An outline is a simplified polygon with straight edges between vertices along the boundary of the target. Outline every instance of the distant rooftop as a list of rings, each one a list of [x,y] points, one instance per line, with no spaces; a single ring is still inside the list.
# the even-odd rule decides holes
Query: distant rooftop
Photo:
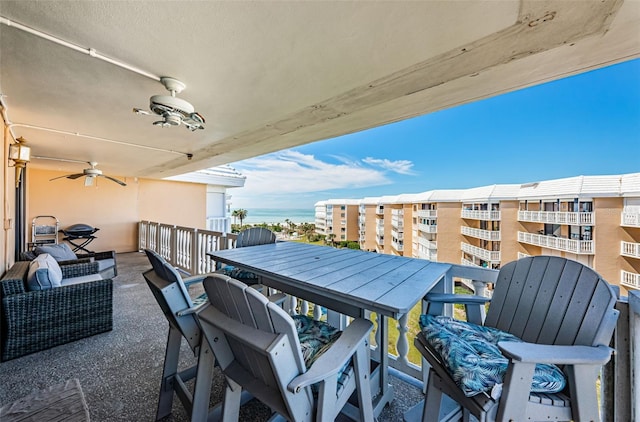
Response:
[[[554,198],[576,198],[589,199],[595,197],[633,197],[640,196],[640,173],[629,173],[631,174],[613,175],[580,176],[519,184],[497,184],[466,189],[433,190],[415,194],[406,193],[393,196],[369,197],[357,200],[353,199],[330,199],[317,202],[315,207],[331,204],[399,204],[429,202],[497,202],[504,200],[528,200]]]

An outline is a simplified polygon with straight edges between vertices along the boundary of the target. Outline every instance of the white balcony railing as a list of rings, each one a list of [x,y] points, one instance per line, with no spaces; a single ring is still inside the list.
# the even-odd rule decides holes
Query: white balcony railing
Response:
[[[465,210],[463,209],[461,213],[462,218],[478,220],[489,221],[499,221],[501,218],[501,211],[473,210]]]
[[[636,212],[632,213],[628,212],[623,212],[621,216],[621,225],[623,226],[634,227],[640,227],[640,213]]]
[[[615,350],[610,363],[604,367],[602,381],[602,420],[633,420],[633,415],[638,415],[640,411],[637,395],[640,390],[640,376],[634,375],[640,373],[640,292],[631,291],[628,297],[622,297],[615,306],[621,311],[612,343]],[[148,248],[160,253],[173,265],[178,266],[194,274],[199,274],[212,271],[211,263],[205,252],[234,246],[236,235],[168,225],[141,220],[139,224],[139,249]],[[397,354],[390,353],[388,357],[390,367],[412,378],[412,384],[422,386],[423,374],[420,362],[410,362],[409,357],[409,350],[412,345],[414,333],[410,327],[410,313],[397,320],[389,320],[389,327],[395,322],[398,333],[397,341],[389,346],[389,350],[396,350]],[[462,279],[474,288],[474,293],[478,295],[486,295],[486,283],[495,283],[498,271],[477,267],[471,262],[469,266],[453,264],[451,270],[445,275],[443,288],[446,293],[453,292],[454,280]],[[324,313],[332,324],[338,324],[348,319],[332,311],[324,309],[309,302],[290,297],[285,309],[292,314],[312,315],[318,320]],[[623,273],[623,281],[640,288],[640,274]],[[379,330],[376,330],[373,347],[380,344]],[[438,261],[434,254],[422,256],[420,258]],[[189,262],[192,268],[187,270],[181,262]],[[380,326],[380,316],[376,316],[374,322]],[[426,306],[424,302],[416,305],[424,310]],[[371,319],[372,315],[368,312],[365,316]],[[382,253],[382,248],[376,248],[377,252]]]
[[[437,225],[418,224],[418,230],[423,232],[426,233],[437,233]]]
[[[501,253],[498,251],[492,251],[465,243],[466,242],[461,242],[461,249],[462,251],[477,257],[485,261],[496,263],[500,263],[501,257]]]
[[[552,224],[569,225],[590,226],[595,224],[595,213],[591,212],[567,212],[533,211],[518,211],[518,221],[527,222],[535,222]]]
[[[391,234],[392,238],[400,240],[403,240],[404,238],[404,232],[392,229],[391,232]]]
[[[227,233],[231,232],[231,219],[228,217],[210,217],[206,219],[206,224],[207,230],[219,232]]]
[[[146,221],[140,221],[139,226],[139,237],[138,246],[139,250],[148,249],[154,250],[175,266],[193,275],[204,274],[215,270],[213,261],[206,255],[207,251],[226,249],[234,245],[237,235],[234,234],[176,226]]]
[[[501,241],[501,236],[500,231],[494,231],[486,230],[464,226],[461,226],[461,234],[484,240],[491,241]]]
[[[418,237],[417,240],[419,245],[420,245],[427,249],[437,249],[437,241],[433,241],[425,239],[421,237]]]
[[[621,243],[621,255],[634,258],[639,258],[640,260],[640,243],[636,243],[623,241]]]
[[[377,226],[376,229],[376,234],[379,236],[383,236],[384,234],[384,227]]]
[[[392,248],[396,250],[396,251],[403,252],[404,248],[404,244],[398,241],[392,241],[391,244]]]
[[[621,279],[620,284],[626,287],[634,289],[640,290],[640,274],[621,270]]]
[[[594,254],[595,249],[594,240],[581,240],[561,238],[547,235],[543,235],[524,232],[518,232],[518,241],[524,243],[572,253],[579,254]]]
[[[419,218],[424,218],[433,219],[437,218],[437,210],[420,210],[416,211],[416,216]]]

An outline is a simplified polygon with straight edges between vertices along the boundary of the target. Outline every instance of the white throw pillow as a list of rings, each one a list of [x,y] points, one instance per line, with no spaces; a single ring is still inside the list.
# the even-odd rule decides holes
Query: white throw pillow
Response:
[[[48,254],[40,254],[30,264],[27,278],[27,282],[29,290],[44,290],[61,286],[62,278],[62,272],[60,267],[54,258]]]

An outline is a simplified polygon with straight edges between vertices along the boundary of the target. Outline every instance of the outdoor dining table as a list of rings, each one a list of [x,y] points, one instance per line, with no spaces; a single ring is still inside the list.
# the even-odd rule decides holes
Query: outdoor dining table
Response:
[[[445,277],[451,268],[451,264],[433,262],[427,260],[348,249],[342,249],[296,242],[277,242],[269,244],[232,249],[213,251],[207,253],[213,260],[253,272],[259,276],[262,284],[354,318],[365,317],[366,311],[375,312],[380,317],[378,325],[380,344],[372,353],[372,361],[376,364],[371,376],[374,412],[377,416],[384,406],[393,399],[393,389],[389,382],[388,332],[387,319],[392,318],[397,320],[406,314],[430,291],[448,292],[449,279],[445,283]]]

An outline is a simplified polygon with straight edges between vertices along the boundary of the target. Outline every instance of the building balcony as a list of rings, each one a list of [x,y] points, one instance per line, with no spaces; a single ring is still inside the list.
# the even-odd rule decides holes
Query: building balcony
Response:
[[[394,240],[391,243],[392,248],[396,250],[396,251],[403,252],[404,248],[404,246],[402,242]]]
[[[593,240],[582,240],[561,238],[553,236],[536,234],[524,232],[518,232],[518,240],[519,242],[561,251],[579,254],[593,255],[595,250],[595,244]]]
[[[391,233],[391,235],[393,239],[403,240],[404,238],[404,233],[400,231],[394,230],[392,228]]]
[[[376,214],[379,215],[383,215],[384,213],[384,208],[382,207],[376,207]]]
[[[640,243],[627,242],[623,241],[621,243],[621,255],[623,256],[640,259]]]
[[[384,227],[382,227],[378,226],[377,228],[376,226],[376,234],[379,236],[383,236],[384,234]]]
[[[437,241],[433,241],[425,239],[421,237],[418,237],[417,240],[418,244],[423,247],[427,249],[437,249]]]
[[[474,262],[467,259],[463,258],[461,260],[461,264],[467,266],[481,267],[482,266]]]
[[[400,219],[392,217],[391,223],[391,227],[402,229],[404,227],[404,223],[402,219]]]
[[[424,259],[436,262],[438,261],[437,254],[438,253],[434,250],[424,250],[418,249],[415,256],[421,259]]]
[[[479,229],[465,226],[461,226],[461,233],[464,235],[484,240],[491,241],[501,241],[501,236],[500,231],[494,231]]]
[[[392,217],[403,217],[404,215],[404,210],[402,209],[392,209],[391,212]]]
[[[114,302],[131,312],[114,312],[114,331],[56,347],[55,352],[44,351],[2,363],[3,384],[16,387],[0,389],[0,405],[11,403],[35,389],[60,383],[59,373],[69,373],[80,379],[92,420],[131,420],[152,419],[155,415],[166,342],[166,320],[142,279],[141,272],[151,267],[143,253],[132,252],[118,255],[118,276],[114,280]],[[622,313],[616,329],[616,352],[604,371],[609,375],[602,380],[607,383],[602,393],[603,415],[621,414],[621,420],[631,420],[638,405],[631,397],[636,386],[629,374],[632,368],[637,367],[640,355],[632,346],[640,334],[640,327],[629,323],[640,318],[640,296],[633,292],[617,304]],[[383,422],[402,420],[403,414],[424,399],[421,359],[412,356],[417,314],[423,303],[418,303],[417,313],[404,316],[399,320],[388,320],[388,326],[396,335],[389,337],[391,352],[388,356],[390,369],[388,381],[396,392],[393,399],[382,411],[376,420]],[[229,243],[213,233],[192,229],[195,236],[191,240],[206,241],[203,247],[188,248],[189,242],[178,242],[175,236],[161,237],[147,228],[160,226],[156,222],[140,232],[139,243],[141,247],[162,249],[168,257],[188,256],[187,262],[200,264],[188,269],[197,275],[210,271],[214,264],[207,262],[206,251],[224,246]],[[489,270],[454,265],[446,280],[463,279],[477,279],[483,283],[492,280],[477,277],[479,272],[496,273]],[[246,415],[264,415],[250,420],[266,420],[272,412],[254,399],[240,410]],[[318,317],[325,314],[324,310],[310,302],[301,301],[300,312]],[[175,399],[170,420],[189,420],[179,401]],[[218,370],[213,372],[213,391],[224,391],[225,380]],[[197,358],[189,353],[182,356],[187,367],[195,363]],[[137,374],[134,383],[121,383],[133,373]],[[437,261],[436,255],[422,255],[418,258]],[[378,315],[366,315],[376,323],[381,322]],[[113,402],[121,405],[114,414]],[[636,285],[640,286],[639,276],[634,274]],[[55,363],[57,371],[46,371]],[[179,266],[179,261],[171,260],[171,264]],[[140,330],[142,321],[145,330]],[[65,356],[62,360],[55,356]]]
[[[381,247],[385,246],[384,245],[384,237],[382,236],[376,236],[376,244]]]
[[[71,374],[79,379],[89,409],[91,420],[151,420],[155,417],[166,342],[166,319],[142,279],[141,272],[151,267],[145,255],[137,252],[118,254],[118,275],[114,280],[114,303],[120,304],[128,312],[114,312],[114,330],[82,340],[58,346],[54,349],[39,352],[2,363],[3,384],[16,387],[0,389],[0,405],[8,404],[38,389],[60,383],[60,374]],[[389,321],[389,327],[399,334],[391,340],[390,350],[395,351],[388,355],[390,370],[389,382],[395,391],[394,399],[385,407],[377,418],[378,422],[394,422],[402,419],[403,414],[423,399],[421,361],[412,358],[415,319],[411,316]],[[640,333],[640,327],[629,327],[629,320],[640,319],[640,312],[637,308],[638,297],[630,295],[629,300],[620,302],[630,316],[619,321],[616,336],[628,341],[621,341],[607,368],[618,383],[603,393],[603,413],[608,414],[615,409],[624,415],[637,409],[631,394],[633,388],[629,370],[639,363],[640,352],[631,348],[629,339],[635,339]],[[249,420],[266,420],[271,412],[267,407],[255,399],[243,406],[241,413]],[[172,414],[167,420],[178,421],[189,420],[186,412],[179,400],[174,400]],[[323,309],[309,302],[301,301],[301,311],[318,317],[325,313]],[[213,391],[224,391],[225,380],[219,371],[213,371]],[[181,363],[188,367],[197,362],[197,357],[190,353],[183,353]],[[462,267],[455,266],[452,277],[461,276]],[[122,379],[130,379],[132,374],[136,374],[134,382],[122,383]],[[181,255],[170,247],[167,251],[170,256]],[[221,394],[213,393],[212,400],[221,401]],[[420,258],[436,261],[435,257],[421,256]],[[380,321],[376,316],[369,316],[376,322]],[[57,371],[47,370],[55,365]],[[115,411],[114,403],[120,405]],[[191,261],[199,261],[195,256]]]
[[[437,210],[420,210],[416,211],[415,216],[419,218],[424,218],[433,219],[437,218]]]
[[[534,222],[552,224],[567,225],[590,226],[595,224],[595,213],[591,212],[559,212],[537,211],[518,211],[518,221],[525,222]]]
[[[465,210],[463,209],[461,213],[461,217],[465,219],[469,219],[487,221],[499,221],[501,218],[501,211],[472,210]]]
[[[636,212],[623,212],[621,216],[621,226],[634,227],[640,227],[640,213]]]
[[[461,249],[462,251],[486,261],[493,263],[499,264],[501,260],[501,255],[500,251],[493,251],[485,249],[480,247],[474,246],[464,242],[461,242]]]
[[[636,273],[628,272],[621,269],[621,277],[620,284],[628,288],[633,289],[640,290],[640,274]]]
[[[418,230],[424,233],[437,233],[437,225],[418,224]]]

